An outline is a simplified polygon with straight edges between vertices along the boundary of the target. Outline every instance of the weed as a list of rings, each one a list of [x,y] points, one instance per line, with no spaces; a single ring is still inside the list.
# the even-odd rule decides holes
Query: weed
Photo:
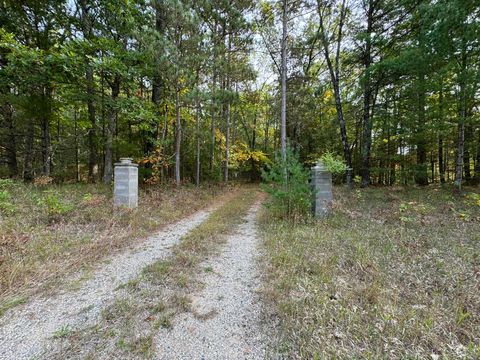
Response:
[[[7,215],[11,215],[15,213],[16,209],[15,205],[11,202],[11,195],[8,190],[1,190],[0,188],[0,212]]]
[[[0,303],[0,317],[8,310],[17,306],[25,303],[26,302],[26,298],[24,297],[16,297],[14,298],[5,300],[4,302]]]
[[[53,338],[56,339],[63,339],[69,337],[72,333],[73,332],[71,328],[67,325],[63,326],[54,332],[53,334]]]
[[[166,314],[162,314],[158,319],[154,321],[153,327],[156,331],[157,330],[160,328],[171,329],[173,326],[171,318],[171,315]]]

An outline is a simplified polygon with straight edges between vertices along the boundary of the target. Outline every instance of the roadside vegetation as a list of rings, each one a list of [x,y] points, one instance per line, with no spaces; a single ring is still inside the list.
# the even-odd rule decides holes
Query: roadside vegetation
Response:
[[[296,221],[276,216],[274,212],[264,211],[260,225],[264,238],[266,270],[264,296],[266,317],[275,319],[278,335],[273,343],[272,357],[315,359],[389,358],[393,359],[420,358],[424,359],[461,358],[480,358],[480,194],[477,188],[465,189],[465,195],[454,194],[451,189],[432,186],[421,188],[390,187],[350,191],[335,187],[333,213],[328,219]]]
[[[95,326],[70,332],[64,337],[55,337],[60,341],[57,352],[51,358],[79,357],[83,358],[98,357],[102,354],[110,357],[127,358],[132,356],[146,358],[154,357],[154,336],[162,328],[168,329],[174,326],[174,317],[183,312],[191,311],[191,294],[200,289],[201,285],[198,280],[199,274],[213,270],[202,266],[203,262],[218,252],[227,239],[227,235],[231,234],[242,221],[247,212],[260,195],[254,186],[247,186],[238,189],[227,197],[225,204],[211,214],[209,218],[188,233],[172,251],[172,255],[147,266],[139,277],[131,280],[117,289],[115,300],[103,310],[99,321]]]
[[[208,205],[218,196],[228,190],[232,186],[202,186],[198,188],[191,186],[176,188],[172,186],[147,187],[140,191],[140,206],[137,210],[113,209],[110,187],[97,184],[76,184],[64,185],[42,184],[25,184],[8,180],[0,180],[0,315],[10,307],[24,302],[26,296],[34,292],[56,288],[59,281],[67,274],[82,270],[86,271],[103,258],[127,246],[140,241],[163,226]]]

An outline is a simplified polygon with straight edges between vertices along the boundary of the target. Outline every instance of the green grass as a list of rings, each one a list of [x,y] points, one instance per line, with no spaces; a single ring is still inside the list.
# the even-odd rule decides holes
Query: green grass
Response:
[[[70,328],[69,326],[63,326],[54,332],[53,337],[55,339],[62,339],[66,338],[72,334],[73,332]]]
[[[170,187],[156,188],[146,188],[140,192],[140,207],[135,210],[115,210],[112,205],[111,188],[98,184],[75,184],[38,186],[1,180],[0,188],[0,301],[7,302],[21,294],[26,296],[40,289],[50,291],[56,289],[66,274],[88,269],[106,256],[148,236],[166,224],[185,216],[207,205],[229,188],[203,186],[198,189],[192,186],[177,188]]]
[[[0,303],[0,317],[8,310],[12,308],[25,303],[26,302],[26,298],[24,297],[15,297],[8,299]]]
[[[477,201],[478,189],[466,196],[456,197],[450,191],[432,187],[423,189],[385,188],[354,191],[350,193],[342,189],[335,189],[334,215],[322,221],[308,221],[302,225],[271,218],[266,210],[262,217],[262,224],[266,254],[264,259],[267,265],[264,294],[266,316],[275,316],[279,322],[279,334],[274,342],[273,357],[313,359],[336,358],[397,359],[414,358],[429,359],[438,355],[445,358],[480,358],[480,205]]]

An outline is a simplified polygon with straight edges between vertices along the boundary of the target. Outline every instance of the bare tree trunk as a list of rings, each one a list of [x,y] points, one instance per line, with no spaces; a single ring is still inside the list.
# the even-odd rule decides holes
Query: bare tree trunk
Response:
[[[210,175],[214,174],[213,173],[214,162],[216,141],[215,135],[216,129],[216,119],[217,103],[216,98],[217,72],[217,38],[218,34],[217,31],[218,25],[216,19],[215,21],[213,35],[214,36],[213,43],[213,65],[212,88],[211,111],[211,143],[209,165]]]
[[[229,177],[229,171],[228,167],[229,163],[230,139],[230,125],[231,109],[230,100],[228,100],[226,107],[226,131],[225,138],[226,136],[225,149],[225,156],[224,177],[224,181],[228,183]]]
[[[463,161],[464,165],[464,178],[467,183],[471,181],[472,177],[471,171],[471,167],[470,160],[471,162],[470,150],[468,144],[470,143],[472,136],[473,130],[472,126],[469,124],[465,126],[465,138],[464,143],[465,141],[464,150],[464,157]],[[469,117],[469,113],[467,109],[467,115],[465,116]]]
[[[176,121],[176,125],[175,148],[175,176],[176,186],[181,186],[181,175],[180,177],[181,162],[180,164],[181,158],[180,156],[181,146],[182,130],[181,125],[180,102],[180,92],[178,80],[178,74],[176,79],[175,94],[175,101]]]
[[[371,34],[373,30],[373,23],[374,1],[370,0],[368,2],[367,19],[366,40],[364,56],[364,68],[365,74],[363,90],[363,127],[364,127],[362,147],[362,178],[361,187],[367,187],[370,183],[370,163],[372,134],[372,121],[371,117],[372,95],[370,73],[370,66],[372,62],[371,49]]]
[[[35,128],[33,119],[29,119],[27,129],[25,140],[25,153],[24,162],[23,177],[24,181],[29,182],[33,180],[34,174],[33,169],[33,165],[34,153],[33,155],[34,147],[34,142]]]
[[[229,171],[228,167],[229,163],[230,141],[230,132],[231,110],[231,104],[230,95],[228,96],[226,107],[226,126],[225,137],[226,141],[225,142],[225,153],[224,176],[224,181],[228,183],[229,177]],[[231,50],[231,35],[228,35],[227,54],[227,69],[226,90],[230,93],[230,70],[231,54],[230,56]]]
[[[281,51],[281,117],[280,128],[281,157],[284,162],[286,159],[286,107],[287,94],[286,96],[287,88],[287,41],[288,9],[288,0],[283,0],[282,17],[282,28]]]
[[[87,66],[85,77],[86,81],[87,103],[88,118],[91,126],[88,132],[89,159],[88,162],[88,179],[90,182],[94,182],[98,174],[97,143],[97,135],[96,114],[94,101],[95,95],[95,86],[93,69],[89,63],[90,59],[86,58]],[[89,7],[86,0],[79,0],[78,3],[81,11],[80,16],[81,24],[83,35],[87,40],[91,40],[93,36],[92,27],[92,19],[89,13]]]
[[[478,183],[480,183],[480,130],[478,130],[477,146],[476,153],[475,173],[475,181]]]
[[[201,148],[200,127],[200,104],[199,99],[197,99],[196,104],[196,123],[195,121],[196,129],[196,174],[195,178],[197,188],[200,184],[200,180],[201,162]]]
[[[88,116],[91,126],[88,132],[89,157],[88,166],[88,178],[90,182],[94,182],[98,174],[97,145],[97,134],[96,113],[95,109],[94,100],[95,93],[94,84],[93,69],[89,66],[86,71],[87,99],[87,104]]]
[[[455,185],[460,191],[462,186],[463,175],[465,138],[465,124],[467,116],[467,97],[466,74],[467,57],[466,52],[465,40],[463,38],[462,51],[461,67],[460,82],[460,106],[458,126],[457,141],[457,148],[455,168]]]
[[[440,181],[442,184],[445,183],[445,168],[443,154],[444,149],[443,148],[443,136],[441,135],[439,135],[438,146],[438,161],[439,163],[438,168],[439,166]]]
[[[445,183],[445,167],[443,153],[444,149],[443,148],[443,135],[440,129],[440,133],[438,139],[438,159],[439,167],[440,181],[442,184]],[[444,104],[443,85],[443,81],[440,86],[441,86],[439,96],[439,114],[440,118],[439,120],[442,125],[444,121],[443,116],[444,118]]]
[[[74,109],[74,123],[75,151],[75,168],[76,182],[80,182],[80,173],[79,154],[78,133],[77,111],[77,110],[76,106]]]
[[[463,115],[462,114],[458,124],[457,143],[457,148],[455,172],[455,184],[460,190],[462,185],[463,167],[464,144],[464,137],[465,127]]]
[[[416,158],[417,166],[415,174],[415,180],[417,184],[423,186],[428,185],[428,174],[427,155],[425,135],[424,133],[426,118],[426,104],[425,75],[421,73],[418,80],[418,112],[416,128],[416,147],[417,145]]]
[[[159,125],[161,121],[162,113],[160,109],[162,91],[165,85],[161,75],[160,74],[161,69],[160,66],[160,59],[163,54],[163,48],[160,47],[156,49],[154,62],[155,68],[154,75],[152,81],[152,93],[151,98],[154,105],[154,109],[157,119],[152,125],[145,145],[145,155],[148,155],[155,150],[155,142],[159,135]],[[155,12],[155,29],[158,35],[163,36],[166,30],[166,8],[163,0],[154,0],[153,5]],[[152,164],[148,163],[146,167],[151,169]],[[163,167],[161,171],[163,175]]]
[[[17,151],[16,143],[15,130],[13,119],[13,107],[7,100],[2,107],[3,120],[3,127],[6,132],[5,137],[5,141],[6,155],[9,169],[10,177],[16,177],[18,174]],[[7,87],[6,93],[8,94],[10,91]]]
[[[346,123],[344,118],[340,87],[339,79],[340,71],[340,59],[341,45],[343,33],[342,32],[347,10],[345,0],[342,0],[341,6],[339,23],[337,28],[338,33],[336,35],[336,51],[334,60],[336,64],[333,64],[331,59],[328,40],[331,36],[327,36],[327,34],[324,22],[324,4],[319,0],[317,1],[320,26],[319,30],[321,34],[323,49],[329,72],[334,94],[337,116],[339,124],[344,155],[345,162],[347,166],[346,177],[346,183],[349,188],[353,188],[353,173],[350,148],[347,135],[346,127]]]
[[[47,85],[44,90],[43,99],[45,107],[41,116],[42,140],[42,165],[43,175],[50,176],[50,170],[52,151],[51,146],[50,129],[51,107],[51,101],[52,91],[49,85]]]
[[[103,180],[105,184],[110,184],[113,179],[113,141],[116,125],[116,116],[117,112],[116,105],[116,101],[120,92],[120,78],[117,74],[111,85],[111,102],[108,117],[108,123],[105,129],[106,140],[105,149],[105,156],[104,173]]]

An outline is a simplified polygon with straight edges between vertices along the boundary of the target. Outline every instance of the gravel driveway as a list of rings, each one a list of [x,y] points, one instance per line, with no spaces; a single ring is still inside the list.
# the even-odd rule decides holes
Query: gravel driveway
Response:
[[[170,248],[179,241],[181,237],[204,221],[214,209],[208,209],[197,213],[167,227],[158,234],[147,239],[144,243],[110,259],[92,275],[91,279],[86,281],[77,292],[67,291],[51,298],[38,298],[22,306],[9,310],[0,320],[0,359],[15,360],[37,358],[48,358],[47,354],[51,347],[53,334],[62,329],[78,329],[95,323],[102,309],[114,296],[114,289],[139,275],[142,269],[149,264],[160,258],[164,258],[170,254]]]
[[[256,204],[250,211],[243,224],[239,226],[235,233],[229,237],[228,242],[220,255],[205,262],[202,267],[204,271],[201,280],[205,285],[203,290],[192,297],[192,312],[182,314],[175,319],[171,330],[163,329],[155,336],[156,358],[164,359],[263,359],[265,355],[265,340],[262,335],[260,323],[260,302],[256,291],[260,284],[260,280],[256,265],[258,239],[255,221],[260,205]]]

